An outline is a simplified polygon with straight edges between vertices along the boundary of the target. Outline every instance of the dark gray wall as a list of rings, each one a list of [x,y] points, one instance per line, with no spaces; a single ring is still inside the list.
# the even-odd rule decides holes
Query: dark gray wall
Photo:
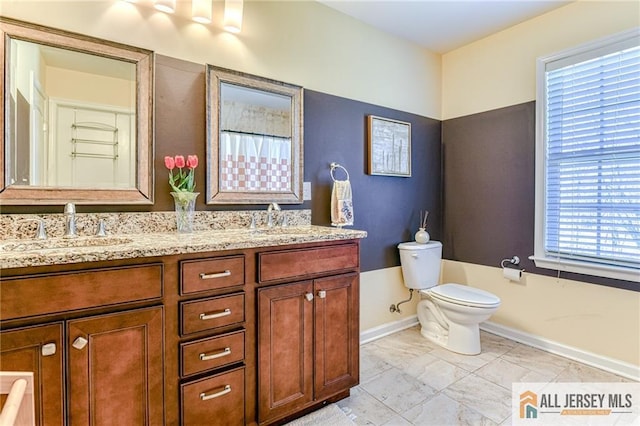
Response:
[[[500,260],[517,255],[521,260],[521,267],[532,273],[557,276],[557,271],[537,267],[528,259],[534,249],[535,169],[535,101],[522,104],[448,120],[442,123],[444,209],[444,238],[443,257],[453,260],[496,267],[500,265]],[[638,285],[631,282],[563,272],[561,276],[565,278],[638,291]]]
[[[440,121],[390,109],[307,90],[304,97],[305,160],[305,180],[312,183],[313,200],[311,204],[313,224],[330,225],[330,200],[332,184],[329,164],[336,161],[348,170],[353,192],[354,214],[354,228],[368,231],[368,237],[361,243],[361,267],[363,271],[379,269],[399,265],[399,258],[396,246],[400,242],[413,240],[414,233],[418,230],[420,210],[430,211],[427,229],[433,239],[440,239],[442,234],[441,197],[441,166]],[[412,161],[412,176],[407,178],[371,175],[366,174],[367,166],[367,115],[374,115],[411,123]],[[335,176],[344,180],[344,175],[338,170]]]

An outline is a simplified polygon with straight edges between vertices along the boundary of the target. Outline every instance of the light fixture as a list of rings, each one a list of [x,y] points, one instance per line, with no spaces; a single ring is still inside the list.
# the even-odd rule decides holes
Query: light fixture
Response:
[[[173,13],[175,12],[176,4],[176,0],[155,0],[154,5],[156,9],[166,13]]]
[[[212,15],[212,0],[192,0],[192,19],[198,23],[207,24],[211,23]]]
[[[242,27],[243,7],[243,0],[225,0],[224,25],[224,30],[235,33],[239,33]]]

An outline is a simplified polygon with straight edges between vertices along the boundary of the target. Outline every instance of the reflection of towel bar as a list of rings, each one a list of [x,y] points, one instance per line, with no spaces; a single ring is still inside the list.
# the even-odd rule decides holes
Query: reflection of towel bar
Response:
[[[349,174],[347,170],[341,165],[335,162],[332,162],[330,165],[331,172],[330,170],[331,176],[333,181],[336,181],[334,174],[334,170],[337,168],[339,168],[343,170],[345,172],[346,176],[346,180],[349,180]]]
[[[72,138],[72,143],[82,143],[95,144],[113,146],[119,145],[117,141],[106,141],[94,140],[86,139]]]
[[[108,124],[102,123],[95,123],[88,122],[84,123],[72,123],[71,125],[72,129],[84,129],[93,130],[108,131],[114,133],[118,133],[118,128],[114,126]]]
[[[118,155],[96,154],[88,153],[76,152],[72,152],[70,156],[74,158],[77,157],[94,158],[107,159],[116,160],[118,157]]]
[[[73,137],[71,138],[72,150],[70,157],[75,158],[79,157],[88,158],[118,160],[118,128],[108,124],[104,123],[85,122],[79,123],[71,123],[71,128],[73,132]],[[112,148],[113,153],[111,154],[84,152],[80,152],[76,151],[78,144],[107,146]],[[110,141],[104,139],[105,134],[101,134],[98,139],[78,138],[78,130],[83,130],[81,129],[95,131],[108,132],[111,136]],[[82,132],[82,136],[94,136],[86,133]]]

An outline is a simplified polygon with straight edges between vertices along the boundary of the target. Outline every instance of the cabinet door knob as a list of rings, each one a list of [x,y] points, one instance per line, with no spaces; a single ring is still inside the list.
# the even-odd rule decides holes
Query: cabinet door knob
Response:
[[[305,296],[306,300],[311,301],[312,301],[314,297],[312,293],[306,293]]]
[[[88,342],[88,340],[83,337],[77,337],[72,344],[73,347],[79,350],[83,349],[87,344]]]
[[[41,348],[41,352],[42,356],[50,356],[55,354],[57,349],[55,343],[46,343],[48,344],[44,344]]]
[[[325,298],[326,298],[326,291],[322,290],[318,291],[318,297],[322,299]]]

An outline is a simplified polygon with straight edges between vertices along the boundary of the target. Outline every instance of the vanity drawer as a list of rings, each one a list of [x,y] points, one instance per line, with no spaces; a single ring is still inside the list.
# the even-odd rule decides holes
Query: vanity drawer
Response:
[[[0,319],[4,320],[118,304],[158,298],[162,297],[163,281],[163,264],[148,264],[141,266],[106,268],[32,276],[0,279],[0,291],[2,295],[2,302],[0,306]]]
[[[204,422],[211,425],[245,426],[245,404],[244,367],[211,377],[181,385],[180,389],[181,403],[181,425],[198,425]]]
[[[235,286],[244,285],[244,256],[233,256],[235,257],[214,258],[181,262],[181,294],[188,294],[217,289]]]
[[[324,275],[353,269],[359,267],[359,256],[357,243],[330,246],[304,249],[298,249],[268,252],[259,253],[259,279],[260,283],[320,274]]]
[[[244,294],[238,294],[236,295],[212,298],[189,302],[182,302],[180,306],[181,308],[181,328],[182,334],[188,334],[224,326],[240,323],[244,321]]]
[[[244,360],[245,340],[245,331],[236,332],[187,343],[180,344],[182,376],[186,376]]]

